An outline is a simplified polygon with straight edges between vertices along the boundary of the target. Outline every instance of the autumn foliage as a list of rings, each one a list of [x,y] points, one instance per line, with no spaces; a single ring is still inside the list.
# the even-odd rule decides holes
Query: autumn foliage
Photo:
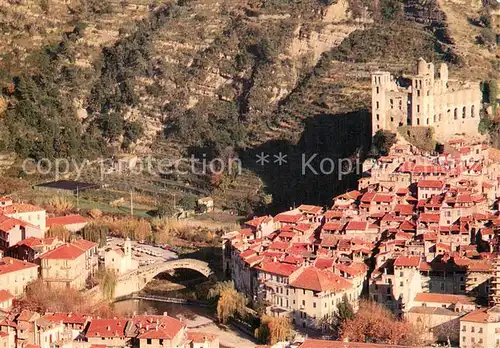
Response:
[[[245,296],[237,291],[234,287],[234,283],[231,281],[217,283],[209,292],[208,298],[212,298],[217,299],[217,314],[218,318],[221,323],[227,323],[228,319],[235,316],[237,314],[241,316],[245,315],[246,300]]]
[[[108,303],[101,301],[97,301],[82,293],[76,289],[70,288],[52,288],[39,279],[29,284],[26,290],[25,296],[17,302],[17,306],[21,309],[25,309],[41,313],[50,312],[67,312],[80,313],[104,317],[113,315],[110,307]]]
[[[418,335],[411,324],[403,320],[399,320],[387,309],[374,302],[368,301],[362,301],[358,311],[353,319],[348,319],[344,321],[340,328],[340,334],[342,339],[357,342],[366,342],[382,344],[413,345],[418,345]]]
[[[293,327],[290,318],[286,317],[274,317],[263,315],[261,318],[261,323],[260,327],[255,330],[255,335],[261,342],[265,343],[269,343],[273,345],[277,343],[282,341],[286,341],[292,338],[293,331]]]

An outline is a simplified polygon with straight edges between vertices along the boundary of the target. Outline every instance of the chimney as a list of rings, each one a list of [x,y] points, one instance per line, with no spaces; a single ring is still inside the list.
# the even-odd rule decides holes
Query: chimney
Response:
[[[168,315],[166,311],[164,313],[163,311],[163,316],[167,316]]]

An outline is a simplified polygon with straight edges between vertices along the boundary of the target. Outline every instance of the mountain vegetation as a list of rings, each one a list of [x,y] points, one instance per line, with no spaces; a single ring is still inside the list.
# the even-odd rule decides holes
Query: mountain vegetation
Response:
[[[168,175],[163,179],[212,194],[239,211],[254,211],[272,196],[273,202],[283,206],[307,198],[322,204],[326,198],[319,192],[309,192],[302,198],[286,192],[280,197],[280,182],[297,182],[296,187],[302,187],[301,178],[291,177],[293,167],[278,181],[261,174],[253,163],[256,153],[269,149],[286,151],[291,162],[296,154],[324,149],[325,155],[339,157],[364,156],[370,148],[369,128],[370,86],[369,73],[378,68],[396,73],[411,72],[418,56],[435,62],[448,61],[453,76],[494,81],[498,78],[498,60],[495,56],[498,5],[494,1],[465,8],[456,1],[384,0],[174,0],[102,0],[40,1],[36,6],[25,0],[16,0],[0,9],[0,33],[5,39],[0,45],[4,52],[0,59],[0,151],[14,153],[20,158],[63,158],[92,159],[127,152],[165,156],[240,157],[249,173],[228,177],[206,173],[205,177]],[[258,175],[267,191],[240,190]],[[329,183],[328,190],[343,190],[345,183]],[[495,135],[497,128],[493,121],[484,128]],[[47,18],[46,22],[35,20],[41,16]]]

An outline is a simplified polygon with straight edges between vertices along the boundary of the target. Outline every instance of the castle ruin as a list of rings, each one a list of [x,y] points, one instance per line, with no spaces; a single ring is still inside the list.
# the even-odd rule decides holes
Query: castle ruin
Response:
[[[435,136],[438,140],[445,141],[451,138],[455,134],[462,134],[473,136],[478,135],[478,125],[480,120],[481,94],[479,82],[465,82],[449,79],[448,72],[448,66],[444,63],[440,64],[438,73],[436,76],[434,65],[420,58],[417,64],[417,74],[396,78],[388,72],[381,71],[372,73],[372,136],[379,130],[389,130],[396,133],[400,126],[427,127],[433,127],[435,131]]]

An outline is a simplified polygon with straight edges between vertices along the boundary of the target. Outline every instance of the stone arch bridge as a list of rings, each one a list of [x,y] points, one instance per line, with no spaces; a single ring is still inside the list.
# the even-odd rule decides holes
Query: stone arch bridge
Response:
[[[115,298],[124,297],[136,292],[140,291],[156,276],[161,273],[177,269],[191,269],[197,271],[206,277],[209,278],[213,276],[213,272],[210,268],[207,262],[194,259],[178,259],[150,265],[146,266],[125,274],[119,277],[115,289]]]

